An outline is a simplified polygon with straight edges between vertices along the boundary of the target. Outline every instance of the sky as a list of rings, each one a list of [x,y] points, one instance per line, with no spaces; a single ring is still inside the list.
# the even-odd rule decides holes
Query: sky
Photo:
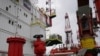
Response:
[[[78,9],[77,4],[77,0],[51,0],[52,2],[52,8],[55,8],[56,10],[56,15],[57,15],[54,19],[53,17],[52,24],[53,24],[52,27],[48,28],[50,29],[49,32],[51,34],[55,33],[61,35],[62,37],[63,43],[65,43],[66,34],[65,33],[65,13],[68,13],[69,18],[71,27],[73,34],[72,36],[73,40],[73,41],[76,45],[78,43],[77,38],[77,34],[76,33],[78,29],[77,23],[76,12]],[[47,0],[38,0],[38,4],[36,6],[40,7],[40,8],[44,7],[42,8],[46,8],[45,1]],[[93,4],[92,1],[94,0],[90,0],[90,5],[92,6],[89,6],[93,8]],[[54,47],[52,47],[48,49],[47,53],[49,53],[49,51]],[[31,0],[31,1],[32,1],[33,0]],[[94,11],[93,10],[93,12],[94,12]]]

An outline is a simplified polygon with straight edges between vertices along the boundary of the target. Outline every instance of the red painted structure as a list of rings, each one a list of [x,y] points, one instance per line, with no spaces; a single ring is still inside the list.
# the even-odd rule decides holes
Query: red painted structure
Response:
[[[56,15],[55,9],[52,9],[51,6],[51,0],[47,0],[46,3],[47,8],[46,6],[46,13],[48,14],[46,14],[48,18],[47,17],[46,19],[47,27],[51,27],[52,25],[52,19],[57,16]],[[50,17],[48,17],[48,16],[49,16]]]
[[[77,48],[78,47],[71,47],[71,49],[69,51],[67,47],[63,47],[61,48],[52,49],[50,52],[50,56],[67,56],[69,54],[76,54],[78,51],[79,49],[80,51],[81,47]]]
[[[95,5],[96,9],[96,10],[97,22],[100,23],[100,0],[94,0]]]
[[[94,51],[94,49],[93,48],[95,48],[95,39],[94,38],[93,35],[95,35],[93,31],[93,18],[92,18],[92,9],[89,7],[89,0],[78,0],[77,21],[78,21],[78,27],[79,27],[79,38],[80,38],[80,41],[82,48],[85,48],[90,51],[87,51],[85,54],[85,56],[94,56],[92,53],[92,51]],[[93,39],[91,41],[89,39]],[[99,9],[100,9],[100,6],[99,6]],[[85,40],[87,40],[86,42]],[[100,1],[100,0],[97,1]],[[85,44],[87,44],[85,45]],[[92,45],[90,46],[90,45]],[[90,37],[89,37],[90,36]],[[89,38],[89,39],[88,38]],[[90,41],[90,42],[89,41]],[[89,43],[89,44],[88,44]],[[92,47],[92,48],[91,47]],[[89,49],[90,49],[90,50]],[[96,55],[95,56],[96,56]]]
[[[46,46],[44,41],[41,41],[40,37],[41,39],[41,36],[37,36],[37,38],[36,36],[37,40],[33,42],[34,47],[34,51],[36,55],[37,56],[43,56],[43,54],[44,54],[46,50]]]
[[[11,37],[7,39],[7,43],[9,43],[8,52],[8,56],[23,56],[23,44],[25,43],[25,39],[20,37]]]
[[[83,34],[88,34],[93,35],[94,34],[93,31],[93,27],[92,14],[92,10],[89,6],[89,0],[78,0],[78,4],[77,17],[78,24],[79,30],[79,36],[81,37],[85,35]]]

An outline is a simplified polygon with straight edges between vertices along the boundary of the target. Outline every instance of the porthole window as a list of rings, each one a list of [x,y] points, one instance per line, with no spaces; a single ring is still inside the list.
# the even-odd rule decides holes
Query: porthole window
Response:
[[[21,12],[21,9],[20,10]]]
[[[33,18],[31,18],[31,21],[33,21]]]
[[[11,5],[9,5],[9,8],[11,8]]]
[[[6,11],[8,11],[8,7],[6,7]]]
[[[20,29],[22,28],[21,24],[20,27],[19,25]]]
[[[27,18],[27,13],[26,16]]]
[[[19,23],[17,27],[19,28]]]
[[[13,20],[12,22],[12,26],[14,24]]]
[[[25,12],[24,15],[25,17],[29,17],[28,16]]]
[[[8,22],[10,25],[11,21],[11,20],[9,20]]]
[[[16,6],[17,5],[13,6],[16,7]]]
[[[19,23],[17,27],[21,29],[22,27]]]
[[[24,15],[25,17],[25,12]]]

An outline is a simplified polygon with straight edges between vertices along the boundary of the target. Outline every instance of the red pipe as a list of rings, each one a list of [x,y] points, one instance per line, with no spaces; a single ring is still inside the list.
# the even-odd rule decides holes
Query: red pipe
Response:
[[[25,43],[25,39],[18,37],[11,37],[7,39],[7,43],[9,43],[8,52],[8,56],[23,56],[23,44]]]

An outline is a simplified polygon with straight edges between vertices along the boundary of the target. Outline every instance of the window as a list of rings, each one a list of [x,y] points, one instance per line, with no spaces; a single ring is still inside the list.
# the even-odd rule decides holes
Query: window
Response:
[[[19,23],[17,27],[21,29],[22,27]]]
[[[24,15],[25,17],[25,12]]]
[[[21,9],[20,10],[21,12]]]
[[[21,24],[20,27],[19,25],[20,29],[22,28]]]
[[[18,22],[10,19],[9,18],[8,23],[11,24],[13,26],[15,26],[20,29],[22,28],[22,25],[17,23]]]
[[[16,5],[13,6],[16,7]]]
[[[29,10],[31,10],[31,2],[28,0],[23,0],[23,5]]]
[[[25,12],[24,15],[25,17],[29,17],[28,16]]]
[[[9,20],[8,22],[10,25],[11,21],[11,20]]]
[[[19,23],[17,27],[19,28]]]
[[[14,23],[14,21],[12,21],[12,26]]]
[[[8,22],[9,24],[14,25],[15,22],[14,21],[9,19]]]
[[[27,13],[26,16],[27,18]]]
[[[8,11],[8,7],[6,7],[6,11]]]
[[[31,18],[31,21],[33,21],[33,18]]]
[[[9,5],[9,8],[11,8],[11,5]]]

